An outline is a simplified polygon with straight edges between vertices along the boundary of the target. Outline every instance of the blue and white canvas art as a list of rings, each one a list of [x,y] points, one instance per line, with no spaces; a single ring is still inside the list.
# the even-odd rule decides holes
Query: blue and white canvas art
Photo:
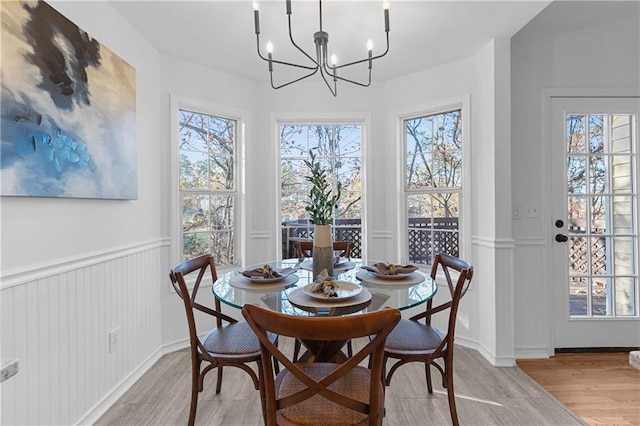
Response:
[[[137,199],[136,96],[135,69],[95,39],[43,1],[3,1],[0,5],[1,26],[0,99],[1,116],[0,129],[0,187],[2,196],[70,197],[74,198]]]

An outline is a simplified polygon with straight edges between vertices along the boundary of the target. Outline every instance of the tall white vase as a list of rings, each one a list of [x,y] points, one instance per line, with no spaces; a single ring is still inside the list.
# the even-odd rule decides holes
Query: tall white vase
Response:
[[[333,248],[331,228],[331,225],[315,225],[313,244],[313,250],[312,254],[313,258],[313,275],[314,280],[322,270],[326,269],[329,276],[333,276],[334,271]]]

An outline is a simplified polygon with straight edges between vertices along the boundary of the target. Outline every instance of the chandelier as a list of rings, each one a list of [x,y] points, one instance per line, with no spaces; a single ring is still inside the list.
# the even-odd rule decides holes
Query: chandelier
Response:
[[[291,0],[286,0],[286,11],[288,19],[288,26],[289,38],[293,46],[309,59],[310,65],[297,64],[273,59],[273,44],[269,41],[266,46],[267,58],[262,54],[260,48],[260,25],[258,0],[253,0],[254,20],[258,56],[268,63],[271,85],[275,89],[279,89],[310,77],[319,72],[325,83],[333,95],[337,97],[337,81],[339,80],[365,87],[371,85],[371,72],[373,60],[381,58],[389,52],[389,8],[388,3],[384,2],[384,19],[386,38],[386,50],[381,55],[373,56],[373,41],[369,39],[366,46],[367,52],[367,58],[339,65],[335,54],[331,55],[331,63],[327,62],[329,34],[323,30],[322,0],[319,0],[319,31],[314,33],[313,38],[315,45],[315,58],[297,45],[293,38],[291,26]],[[273,74],[273,63],[306,70],[307,74],[279,85],[274,85]],[[368,81],[364,83],[345,78],[339,75],[338,70],[359,64],[368,62]],[[328,81],[332,79],[332,84]]]

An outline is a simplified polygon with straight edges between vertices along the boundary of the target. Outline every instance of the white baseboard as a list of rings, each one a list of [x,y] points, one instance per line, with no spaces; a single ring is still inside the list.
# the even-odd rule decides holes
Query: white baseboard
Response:
[[[78,425],[93,425],[117,400],[123,396],[125,392],[131,388],[163,355],[160,349],[154,352],[133,371],[114,388],[108,393],[83,416],[75,423]]]
[[[520,347],[515,349],[515,359],[545,359],[549,358],[553,355],[549,353],[549,349],[546,347]]]

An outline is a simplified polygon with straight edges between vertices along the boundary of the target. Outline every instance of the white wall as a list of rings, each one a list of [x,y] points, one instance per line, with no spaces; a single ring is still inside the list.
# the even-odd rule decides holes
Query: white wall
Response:
[[[511,76],[512,82],[512,151],[511,159],[513,174],[512,193],[513,203],[523,209],[529,206],[539,206],[541,214],[538,218],[514,217],[512,224],[516,247],[514,265],[518,278],[515,283],[514,307],[516,312],[515,347],[517,357],[547,357],[551,343],[551,319],[546,314],[546,306],[552,301],[547,290],[550,246],[553,233],[552,223],[556,218],[550,217],[546,195],[548,188],[546,162],[543,158],[546,141],[542,134],[543,122],[546,118],[541,116],[543,92],[549,89],[582,89],[588,94],[594,89],[601,89],[600,94],[609,92],[619,94],[620,89],[633,89],[637,92],[640,85],[640,2],[566,2],[562,1],[552,3],[512,38],[511,52],[512,58]]]
[[[471,289],[461,303],[456,332],[458,341],[478,349],[495,365],[512,365],[512,312],[510,308],[511,266],[511,229],[500,225],[505,203],[510,204],[509,197],[502,201],[502,195],[510,192],[510,167],[502,158],[509,150],[509,139],[503,130],[509,128],[508,104],[509,82],[508,74],[509,66],[509,45],[507,40],[494,40],[482,49],[476,56],[391,81],[386,84],[385,100],[387,115],[387,138],[393,141],[397,117],[411,110],[417,111],[445,102],[462,98],[470,99],[470,108],[465,111],[471,128],[465,146],[465,185],[471,198],[463,200],[461,215],[464,221],[461,225],[466,241],[473,242],[461,247],[461,256],[474,265],[474,276]],[[389,223],[397,223],[400,219],[394,207],[389,210]],[[399,155],[394,147],[387,147],[386,155],[395,159]],[[386,189],[391,194],[395,189],[390,183]],[[443,288],[437,298],[443,297],[447,290]],[[401,164],[398,160],[391,164]]]
[[[71,424],[82,420],[108,406],[110,400],[159,356],[160,338],[160,305],[159,288],[163,243],[160,226],[161,220],[160,201],[163,188],[159,186],[161,155],[158,145],[162,129],[157,125],[160,109],[158,92],[159,76],[159,54],[106,3],[97,2],[49,2],[52,6],[130,64],[136,69],[138,183],[138,200],[128,201],[11,197],[1,198],[2,258],[1,308],[2,356],[20,358],[20,372],[2,385],[1,424]],[[120,330],[120,349],[110,354],[108,348],[108,333],[117,326]]]
[[[181,231],[178,217],[171,218],[171,211],[175,216],[179,213],[177,201],[172,198],[171,179],[177,172],[177,159],[171,159],[172,130],[170,126],[171,120],[171,98],[194,103],[191,107],[199,103],[204,105],[226,109],[231,108],[235,111],[245,114],[247,131],[247,157],[253,157],[255,152],[251,145],[253,122],[253,115],[256,101],[254,83],[223,72],[212,70],[184,60],[162,56],[160,67],[161,73],[160,96],[160,116],[159,125],[162,135],[158,143],[163,157],[162,164],[164,169],[162,180],[166,188],[161,209],[165,214],[163,224],[163,236],[170,238],[173,234]],[[183,303],[171,286],[168,276],[169,267],[181,261],[174,249],[167,257],[165,267],[162,274],[162,343],[164,352],[188,345],[188,332]],[[199,294],[203,304],[211,305],[211,286],[201,287]],[[213,325],[209,318],[202,317],[198,323],[199,329],[206,330]],[[239,310],[223,307],[224,312],[241,320]],[[241,202],[249,202],[257,190],[251,185],[247,191],[251,196]],[[241,235],[246,235],[245,224],[240,221]],[[222,274],[225,270],[219,269],[218,274]],[[241,146],[239,150],[240,156],[243,151]]]

